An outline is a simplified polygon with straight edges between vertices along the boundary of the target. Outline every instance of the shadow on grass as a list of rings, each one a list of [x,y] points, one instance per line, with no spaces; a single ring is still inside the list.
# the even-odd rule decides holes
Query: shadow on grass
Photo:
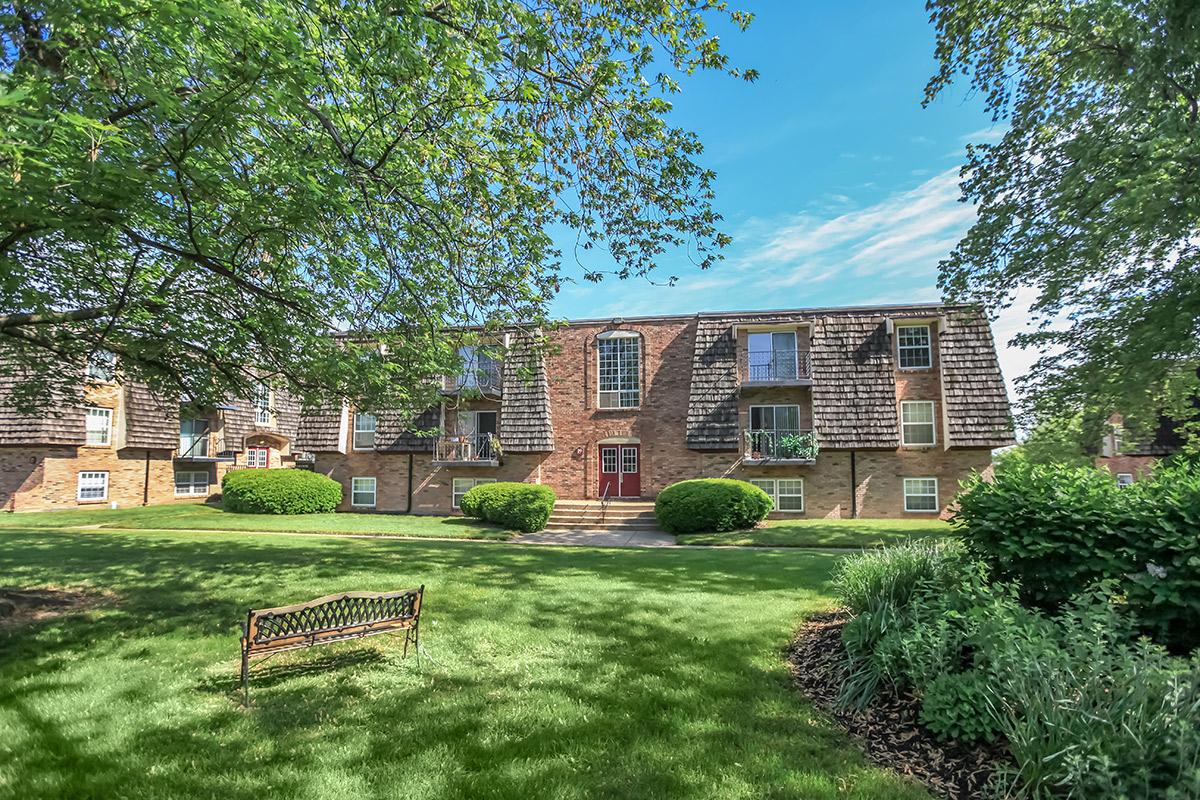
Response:
[[[813,714],[793,691],[780,652],[800,614],[828,603],[822,589],[835,557],[819,553],[557,549],[360,540],[301,540],[208,535],[13,533],[0,535],[0,574],[8,584],[86,579],[119,591],[123,604],[87,616],[31,625],[21,637],[0,638],[0,731],[12,744],[6,784],[23,796],[229,797],[395,795],[408,798],[677,797],[919,798],[924,794],[864,764],[840,734]],[[421,644],[429,658],[400,660],[401,638],[299,651],[251,678],[252,709],[243,712],[237,704],[238,624],[248,607],[279,605],[346,589],[379,590],[426,584]]]

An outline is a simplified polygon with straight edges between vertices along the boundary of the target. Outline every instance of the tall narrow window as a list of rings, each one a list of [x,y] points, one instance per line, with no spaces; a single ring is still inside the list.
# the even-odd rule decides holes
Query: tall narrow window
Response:
[[[102,501],[107,499],[109,473],[105,471],[89,471],[78,473],[77,484],[77,501]]]
[[[273,417],[272,412],[272,390],[266,383],[256,383],[254,387],[253,401],[255,412],[255,421],[257,425],[264,426],[268,426],[272,424]]]
[[[95,350],[90,354],[87,364],[87,377],[92,380],[103,382],[112,382],[115,377],[116,355],[108,350]]]
[[[374,449],[376,432],[376,419],[374,415],[369,413],[356,413],[354,417],[354,426],[352,447],[356,450],[367,450]]]
[[[904,401],[901,405],[902,427],[902,441],[904,445],[923,446],[936,444],[934,405],[933,401]]]
[[[208,456],[209,432],[208,420],[202,419],[180,419],[179,458],[203,458]]]
[[[104,446],[110,445],[111,440],[112,409],[92,407],[86,409],[86,434],[85,441],[87,445]]]
[[[896,334],[899,366],[903,369],[913,369],[928,368],[932,366],[931,332],[927,324],[917,326],[896,326]]]
[[[938,512],[939,508],[937,479],[932,477],[923,477],[921,478],[904,478],[903,483],[905,512]]]
[[[617,331],[602,334],[598,340],[599,409],[633,408],[640,406],[640,338],[635,334]]]

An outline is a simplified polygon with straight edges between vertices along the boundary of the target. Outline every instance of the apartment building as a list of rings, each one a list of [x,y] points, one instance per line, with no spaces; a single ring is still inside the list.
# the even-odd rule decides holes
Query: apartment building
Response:
[[[840,517],[944,516],[962,478],[990,467],[992,449],[1013,443],[1008,402],[987,320],[975,309],[937,304],[893,307],[809,309],[729,314],[706,313],[571,322],[546,333],[544,347],[530,333],[513,331],[487,345],[461,349],[462,374],[441,378],[440,402],[414,417],[388,411],[362,412],[348,406],[301,410],[292,399],[266,385],[216,408],[194,409],[154,397],[143,385],[117,383],[112,361],[90,364],[79,394],[44,415],[27,416],[0,402],[0,500],[9,511],[135,505],[204,500],[217,491],[228,469],[301,466],[329,475],[344,485],[344,510],[447,514],[456,512],[463,494],[481,481],[519,481],[549,484],[562,498],[650,499],[671,482],[698,477],[732,477],[754,482],[774,498],[777,516]]]
[[[262,383],[256,387],[252,397],[232,400],[216,408],[192,408],[154,396],[144,384],[118,382],[112,355],[100,354],[81,376],[79,393],[41,414],[23,415],[3,399],[13,379],[0,380],[0,503],[6,512],[128,506],[204,500],[219,491],[221,477],[231,468],[291,466],[295,462],[291,448],[299,418],[299,405]]]
[[[945,515],[961,479],[990,467],[992,449],[1013,443],[1008,402],[987,320],[975,309],[941,305],[814,309],[727,314],[708,313],[572,322],[548,333],[549,347],[535,347],[531,335],[512,334],[495,344],[502,358],[465,348],[463,374],[445,379],[440,403],[411,420],[388,412],[364,413],[349,407],[305,411],[293,448],[311,455],[313,468],[343,483],[345,509],[452,514],[466,490],[483,481],[521,481],[547,484],[563,498],[651,498],[671,482],[698,477],[732,477],[754,482],[774,498],[777,516],[840,517],[913,517]]]

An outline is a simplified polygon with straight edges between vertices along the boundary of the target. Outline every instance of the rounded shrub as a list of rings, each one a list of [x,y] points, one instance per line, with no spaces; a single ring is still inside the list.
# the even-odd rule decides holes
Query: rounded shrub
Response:
[[[924,692],[920,717],[921,722],[943,740],[955,740],[970,744],[996,741],[998,728],[990,709],[993,705],[992,694],[994,690],[988,674],[981,670],[973,669],[963,672],[943,674],[932,681]]]
[[[763,490],[747,482],[730,479],[693,479],[672,484],[659,493],[655,506],[655,513],[659,523],[666,531],[677,534],[700,532],[722,532],[752,527],[765,518],[772,508],[772,500]]]
[[[515,482],[497,482],[478,485],[469,490],[461,499],[461,509],[465,515],[503,526],[507,529],[525,532],[535,532],[544,529],[553,510],[556,499],[555,492],[548,486]]]
[[[306,470],[288,469],[243,469],[227,472],[222,481],[222,504],[225,511],[256,514],[301,514],[334,512],[342,500],[342,484],[323,475]]]

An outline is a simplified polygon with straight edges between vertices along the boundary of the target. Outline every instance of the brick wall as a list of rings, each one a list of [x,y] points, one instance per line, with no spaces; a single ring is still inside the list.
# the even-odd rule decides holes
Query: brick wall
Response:
[[[1102,456],[1095,459],[1096,466],[1106,468],[1115,476],[1119,474],[1127,473],[1133,475],[1135,480],[1141,478],[1152,469],[1158,458],[1153,456],[1123,455],[1115,455],[1113,456]]]

